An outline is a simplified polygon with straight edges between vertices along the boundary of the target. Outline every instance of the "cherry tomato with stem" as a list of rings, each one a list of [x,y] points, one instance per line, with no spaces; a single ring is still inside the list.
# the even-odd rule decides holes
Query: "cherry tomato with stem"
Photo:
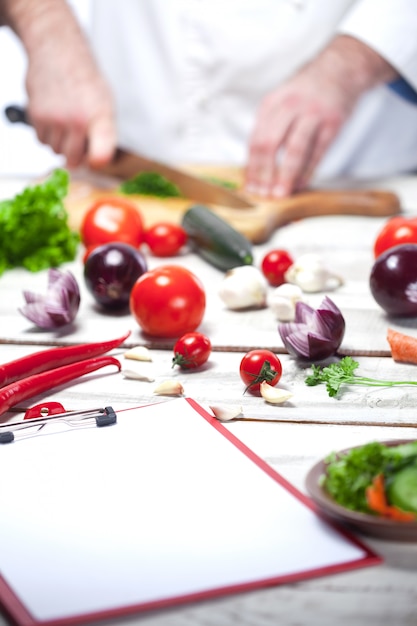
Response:
[[[182,247],[186,244],[188,236],[186,232],[180,225],[167,222],[157,222],[145,231],[145,242],[154,256],[161,257],[165,257],[174,256],[178,254]]]
[[[401,244],[417,244],[417,218],[407,218],[398,216],[389,219],[385,224],[377,236],[374,243],[374,254],[375,258],[379,257],[385,251]]]
[[[137,322],[144,332],[152,336],[167,338],[178,338],[186,333],[195,331],[202,321],[205,312],[206,298],[204,287],[198,277],[189,270],[183,267],[175,265],[163,265],[145,273],[135,282],[130,295],[130,311]]]
[[[209,338],[204,334],[197,332],[190,333],[187,333],[177,340],[173,348],[174,354],[172,362],[172,367],[177,365],[182,369],[195,369],[207,362],[210,356],[212,348]]]
[[[294,262],[294,261],[290,254],[285,249],[275,249],[268,252],[264,257],[261,263],[261,270],[270,285],[275,287],[279,286],[285,282],[285,273]]]
[[[115,196],[110,196],[105,198],[101,198],[91,205],[85,214],[80,228],[80,232],[82,241],[87,248],[95,245],[116,242],[120,242],[132,245],[133,247],[138,248],[142,243],[144,239],[144,229],[143,220],[139,210],[135,204],[126,199]]]
[[[239,372],[242,380],[246,386],[245,392],[257,393],[260,389],[260,384],[264,381],[274,387],[280,380],[282,373],[282,365],[280,359],[271,351],[264,349],[256,349],[248,352],[241,360]]]

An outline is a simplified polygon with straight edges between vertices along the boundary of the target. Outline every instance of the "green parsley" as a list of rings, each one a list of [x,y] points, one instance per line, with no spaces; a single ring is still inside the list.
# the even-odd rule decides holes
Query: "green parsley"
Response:
[[[135,194],[159,197],[161,198],[174,197],[183,197],[178,187],[163,176],[155,172],[140,172],[137,175],[121,184],[120,189],[122,193],[130,195]]]
[[[233,181],[227,180],[218,177],[208,176],[203,178],[206,180],[212,183],[224,188],[232,190],[237,190],[239,186],[238,184]]]
[[[417,458],[417,441],[390,447],[378,442],[372,442],[360,447],[354,448],[345,453],[332,453],[326,460],[326,472],[322,479],[322,486],[337,503],[351,510],[368,513],[370,512],[366,500],[366,489],[378,474],[383,474],[387,486],[397,472],[407,466],[416,462]]]
[[[312,365],[312,374],[305,379],[305,383],[309,386],[314,386],[320,384],[325,384],[329,396],[333,398],[337,396],[342,385],[356,385],[386,387],[390,387],[398,385],[417,385],[416,381],[391,381],[375,379],[357,375],[355,370],[359,367],[359,363],[347,355],[337,363],[333,363],[325,367]]]
[[[79,241],[79,233],[72,232],[68,224],[67,215],[63,202],[68,190],[69,176],[65,170],[58,169],[46,180],[40,184],[26,188],[12,199],[5,200],[0,202],[0,276],[5,270],[17,267],[23,267],[31,271],[36,271],[58,266],[63,263],[74,259],[76,254]]]

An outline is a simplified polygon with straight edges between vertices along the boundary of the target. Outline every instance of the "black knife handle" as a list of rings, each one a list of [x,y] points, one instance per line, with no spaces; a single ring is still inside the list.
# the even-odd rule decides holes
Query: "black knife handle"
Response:
[[[5,114],[8,120],[13,123],[22,123],[30,125],[26,109],[23,107],[16,105],[10,105],[5,108]]]

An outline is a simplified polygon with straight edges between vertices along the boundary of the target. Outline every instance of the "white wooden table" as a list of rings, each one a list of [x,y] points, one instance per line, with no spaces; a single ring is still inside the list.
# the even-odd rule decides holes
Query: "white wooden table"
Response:
[[[23,302],[21,292],[24,288],[45,290],[46,273],[30,274],[22,270],[9,271],[0,278],[0,360],[4,362],[51,345],[110,339],[132,329],[128,345],[146,344],[152,349],[153,361],[150,365],[155,379],[152,383],[124,379],[120,374],[100,372],[33,399],[27,406],[51,398],[62,402],[66,409],[84,409],[111,403],[115,409],[160,401],[152,392],[157,383],[167,378],[176,378],[183,383],[186,395],[202,403],[242,404],[244,418],[228,424],[229,430],[302,491],[306,474],[313,464],[331,451],[377,439],[416,438],[417,387],[380,388],[350,387],[337,399],[329,398],[323,386],[311,388],[304,384],[305,371],[284,353],[276,322],[269,309],[244,313],[226,311],[217,295],[217,286],[222,274],[197,258],[186,255],[174,261],[191,267],[203,280],[208,296],[208,307],[201,329],[211,337],[215,349],[207,366],[193,373],[171,368],[171,342],[146,341],[130,315],[109,316],[99,312],[84,287],[80,260],[68,265],[78,279],[82,292],[82,303],[74,328],[55,333],[37,331],[16,311]],[[120,623],[144,626],[237,625],[255,626],[326,625],[414,626],[417,622],[417,544],[385,541],[366,538],[366,542],[386,559],[382,565],[346,573],[229,596],[130,618]],[[417,367],[394,363],[390,357],[385,336],[388,325],[417,336],[417,319],[394,323],[387,319],[370,296],[367,283],[372,260],[372,242],[385,220],[353,217],[327,217],[302,221],[283,228],[267,243],[255,250],[257,262],[271,247],[285,247],[295,256],[305,252],[319,252],[345,280],[344,286],[330,295],[340,307],[346,319],[347,329],[340,353],[352,354],[359,361],[361,373],[387,379],[417,380]],[[238,373],[240,360],[247,349],[261,346],[271,348],[282,355],[283,375],[280,385],[294,393],[291,401],[282,406],[271,406],[260,398],[245,394]],[[417,179],[411,177],[389,181],[378,185],[399,192],[406,213],[417,213]],[[0,197],[7,197],[22,185],[23,181],[0,181]],[[324,294],[316,294],[308,299],[314,305],[320,302]],[[0,614],[0,625],[5,626],[9,623]],[[123,350],[116,350],[115,355],[123,356]]]

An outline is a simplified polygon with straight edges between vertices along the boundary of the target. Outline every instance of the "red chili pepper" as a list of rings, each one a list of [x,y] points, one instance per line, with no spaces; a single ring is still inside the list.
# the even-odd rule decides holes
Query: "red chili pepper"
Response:
[[[74,379],[101,368],[110,365],[116,365],[120,372],[121,364],[115,357],[109,356],[102,356],[95,358],[82,360],[82,361],[30,376],[14,382],[0,389],[0,415],[5,412],[18,403],[39,394],[52,388],[66,383]]]
[[[33,353],[24,357],[11,361],[0,366],[0,387],[31,375],[37,374],[66,365],[101,355],[121,345],[130,335],[130,331],[123,336],[119,338],[105,342],[81,344],[73,346],[60,347]]]

